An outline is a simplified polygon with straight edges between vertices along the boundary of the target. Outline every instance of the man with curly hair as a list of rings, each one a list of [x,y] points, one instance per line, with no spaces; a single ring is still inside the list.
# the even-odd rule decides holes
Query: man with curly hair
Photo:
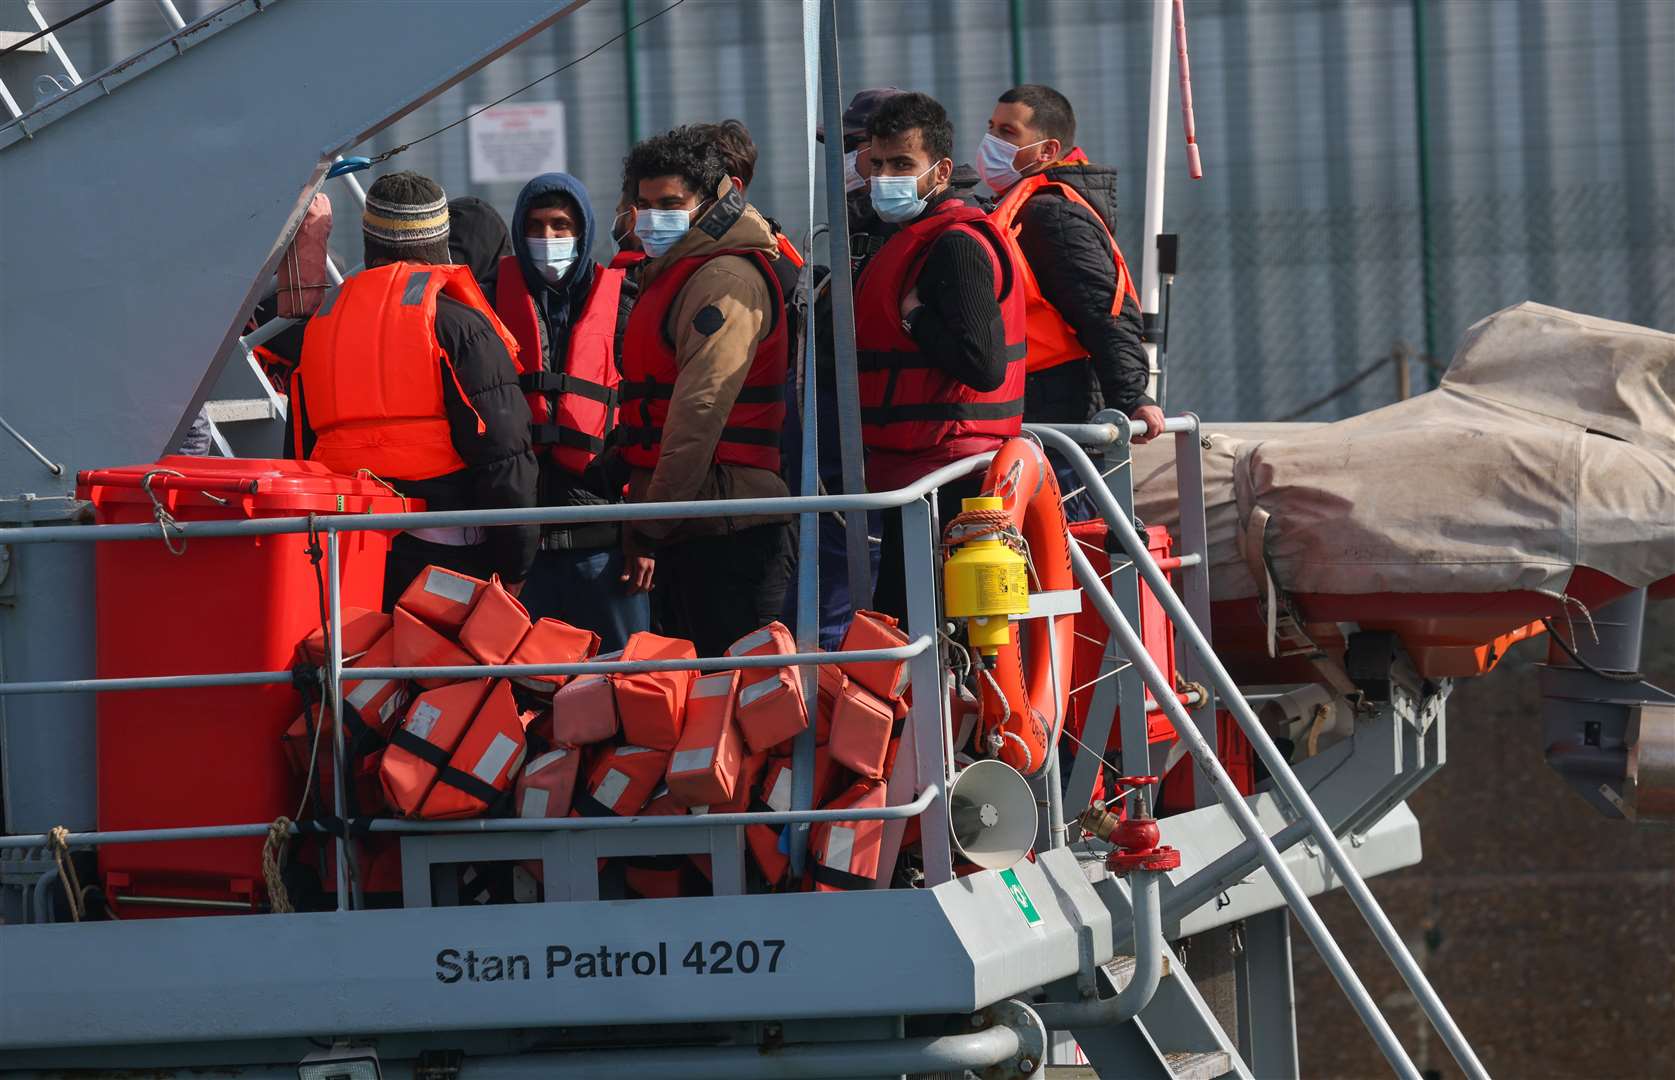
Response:
[[[616,452],[629,468],[629,501],[652,502],[774,497],[789,494],[780,473],[780,434],[786,418],[784,394],[789,350],[783,295],[775,269],[780,250],[771,225],[744,200],[706,127],[689,125],[635,145],[625,162],[625,187],[635,198],[635,232],[648,257],[640,269],[641,292],[623,339],[624,368]],[[666,519],[629,523],[623,540],[630,556],[654,556],[664,632],[693,640],[702,655],[719,655],[736,639],[779,617],[791,569],[789,515],[742,518]]]

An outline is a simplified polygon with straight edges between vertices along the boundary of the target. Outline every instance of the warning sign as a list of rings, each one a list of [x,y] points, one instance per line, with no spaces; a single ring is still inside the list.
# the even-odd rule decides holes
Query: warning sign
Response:
[[[540,173],[565,171],[566,151],[563,102],[536,102],[497,105],[471,117],[468,123],[470,176],[473,183],[507,182],[522,184]]]

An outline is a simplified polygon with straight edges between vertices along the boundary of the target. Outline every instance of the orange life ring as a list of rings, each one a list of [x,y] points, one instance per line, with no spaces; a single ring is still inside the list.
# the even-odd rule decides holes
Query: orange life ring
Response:
[[[1068,707],[1074,649],[1074,617],[1066,616],[1019,621],[1010,643],[1000,649],[988,674],[978,679],[983,741],[1001,761],[1030,776],[1046,766],[1050,749],[1062,730]],[[1002,498],[1004,509],[1027,543],[1031,565],[1031,593],[1075,589],[1066,521],[1056,474],[1038,442],[1023,436],[1005,443],[991,462],[984,483],[984,493]]]

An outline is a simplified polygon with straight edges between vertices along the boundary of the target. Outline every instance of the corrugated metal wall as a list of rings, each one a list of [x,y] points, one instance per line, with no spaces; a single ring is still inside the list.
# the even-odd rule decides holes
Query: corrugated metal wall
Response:
[[[1187,0],[1198,125],[1208,176],[1186,181],[1177,122],[1172,140],[1166,228],[1182,234],[1181,268],[1173,303],[1171,404],[1219,419],[1282,417],[1345,381],[1402,341],[1422,350],[1427,332],[1415,82],[1414,4],[1409,0]],[[1430,322],[1444,358],[1467,325],[1502,306],[1528,299],[1675,330],[1675,5],[1663,0],[1425,0],[1431,231]],[[751,199],[797,234],[804,227],[800,8],[793,0],[690,0],[637,32],[642,134],[683,122],[739,116],[756,134],[763,156]],[[1024,2],[1024,76],[1060,87],[1078,106],[1082,146],[1125,174],[1119,239],[1138,268],[1149,3],[1090,0]],[[1006,0],[839,0],[845,89],[888,83],[930,91],[946,102],[959,125],[961,157],[971,158],[995,96],[1013,82]],[[609,214],[630,137],[623,43],[615,44],[528,92],[522,99],[566,102],[570,164]],[[417,111],[373,142],[373,151],[414,139],[590,50],[625,28],[623,0],[596,0],[550,32]],[[150,0],[124,0],[66,31],[65,42],[85,70],[97,70],[161,33],[162,22]],[[434,174],[453,195],[470,192],[463,125],[407,152],[392,164]],[[1394,376],[1383,371],[1308,415],[1328,420],[1390,401]],[[490,185],[477,192],[509,212],[516,185]],[[49,19],[82,7],[82,0],[42,2]],[[424,4],[392,5],[391,17],[424,18]],[[252,72],[283,95],[286,71]],[[663,0],[637,0],[638,18],[659,10]],[[181,0],[188,18],[216,5]],[[319,2],[323,33],[330,33],[331,5]],[[338,227],[353,260],[354,229]],[[340,223],[354,220],[340,199]]]

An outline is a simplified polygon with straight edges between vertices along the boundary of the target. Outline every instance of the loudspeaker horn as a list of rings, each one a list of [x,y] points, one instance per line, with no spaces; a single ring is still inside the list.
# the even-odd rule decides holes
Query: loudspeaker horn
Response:
[[[990,759],[976,762],[957,775],[949,792],[951,828],[956,848],[966,859],[985,869],[1003,869],[1012,865],[1030,850],[1037,837],[1038,811],[1035,796],[1026,779],[1014,769],[999,761]]]

